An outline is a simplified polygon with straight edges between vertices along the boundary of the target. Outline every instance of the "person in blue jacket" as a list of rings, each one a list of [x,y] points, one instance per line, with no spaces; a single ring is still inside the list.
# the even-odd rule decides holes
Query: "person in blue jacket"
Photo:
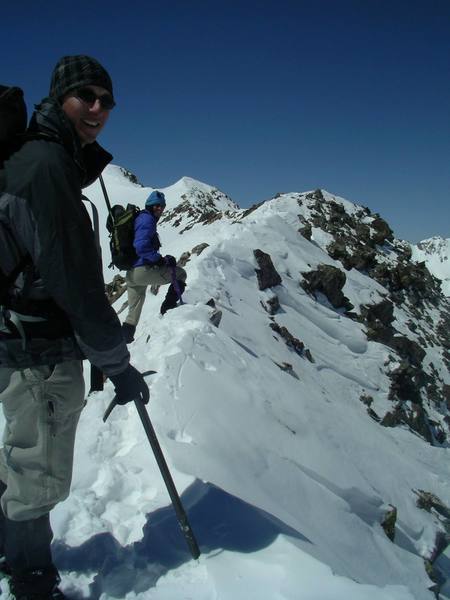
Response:
[[[139,320],[145,299],[147,285],[163,285],[170,284],[168,291],[160,309],[161,314],[175,307],[179,298],[185,289],[186,271],[176,265],[176,259],[170,255],[162,256],[159,251],[161,246],[157,230],[157,224],[166,206],[164,193],[154,190],[148,197],[145,204],[145,209],[137,215],[134,226],[135,230],[134,247],[138,257],[132,268],[126,274],[126,279],[128,295],[128,314],[122,326],[123,335],[127,343],[133,341],[137,324]]]

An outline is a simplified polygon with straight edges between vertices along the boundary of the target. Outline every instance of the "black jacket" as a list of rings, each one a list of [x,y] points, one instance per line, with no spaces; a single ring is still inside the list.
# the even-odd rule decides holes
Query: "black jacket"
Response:
[[[62,109],[54,100],[46,98],[37,108],[31,120],[28,134],[30,139],[5,164],[0,196],[0,266],[4,273],[9,273],[17,261],[17,255],[29,253],[32,260],[31,274],[29,269],[18,279],[19,299],[25,297],[25,305],[20,311],[44,316],[49,320],[42,324],[28,326],[29,340],[24,351],[19,337],[0,333],[0,365],[19,368],[40,364],[50,364],[84,356],[108,375],[120,373],[128,365],[129,356],[121,331],[120,323],[105,294],[101,264],[89,216],[81,198],[81,189],[95,180],[112,157],[96,143],[81,147],[78,137]]]

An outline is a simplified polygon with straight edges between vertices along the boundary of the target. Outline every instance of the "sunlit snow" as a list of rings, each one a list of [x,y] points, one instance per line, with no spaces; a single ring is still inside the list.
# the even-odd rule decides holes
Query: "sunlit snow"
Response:
[[[198,256],[193,254],[187,264],[188,284],[184,297],[186,304],[159,317],[163,289],[156,297],[149,292],[131,349],[132,363],[140,370],[155,369],[157,373],[148,377],[151,393],[148,411],[203,554],[198,561],[192,560],[179,528],[163,482],[134,406],[117,407],[104,425],[101,416],[114,395],[111,383],[89,397],[79,425],[71,496],[51,513],[55,537],[54,554],[63,577],[62,588],[81,597],[173,600],[433,600],[423,560],[431,551],[437,526],[434,516],[416,507],[415,489],[428,490],[450,505],[449,449],[431,446],[404,428],[385,428],[369,418],[360,395],[371,394],[375,411],[389,410],[389,381],[382,368],[389,349],[367,339],[362,325],[312,298],[298,285],[302,274],[322,263],[337,264],[323,251],[319,231],[310,242],[298,234],[298,204],[287,196],[266,203],[243,220],[221,219],[207,225],[198,224],[181,234],[169,224],[161,225],[162,252],[178,256],[203,242],[210,245]],[[258,290],[253,252],[257,247],[270,254],[283,283],[275,289],[282,308],[273,318],[303,342],[315,362],[289,348],[269,326],[271,319],[263,307],[273,292]],[[142,188],[129,182],[117,167],[108,167],[104,176],[112,204],[132,202],[142,206],[151,188]],[[345,293],[354,305],[379,301],[384,288],[354,269],[348,272]],[[104,264],[110,261],[104,225],[106,211],[98,182],[85,192],[100,207]],[[166,190],[169,211],[180,202],[180,192],[205,185],[185,177]],[[395,542],[389,540],[380,524],[391,504],[399,510]],[[212,297],[223,316],[218,328],[208,321],[213,309],[204,304]],[[218,210],[238,210],[224,197]],[[107,281],[116,273],[105,268]],[[438,362],[430,350],[428,359]]]

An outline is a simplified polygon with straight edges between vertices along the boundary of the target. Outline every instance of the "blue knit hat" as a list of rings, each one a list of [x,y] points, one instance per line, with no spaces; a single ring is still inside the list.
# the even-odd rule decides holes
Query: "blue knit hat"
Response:
[[[144,204],[146,208],[157,205],[160,205],[164,207],[166,206],[165,195],[161,192],[156,190],[152,192],[151,193]]]

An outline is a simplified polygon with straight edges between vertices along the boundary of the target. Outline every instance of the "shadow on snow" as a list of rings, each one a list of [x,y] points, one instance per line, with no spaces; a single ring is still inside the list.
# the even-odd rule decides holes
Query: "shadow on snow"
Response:
[[[169,505],[148,515],[141,540],[123,548],[110,533],[97,534],[78,547],[70,547],[58,541],[53,544],[53,554],[56,565],[61,570],[90,573],[98,572],[90,588],[90,600],[96,600],[103,593],[122,599],[129,592],[140,593],[155,585],[160,576],[192,559],[177,521],[173,507]],[[211,484],[196,480],[183,494],[181,498],[202,554],[225,550],[244,553],[254,552],[270,545],[278,535],[282,534],[308,542],[307,538],[268,513],[251,505]]]

